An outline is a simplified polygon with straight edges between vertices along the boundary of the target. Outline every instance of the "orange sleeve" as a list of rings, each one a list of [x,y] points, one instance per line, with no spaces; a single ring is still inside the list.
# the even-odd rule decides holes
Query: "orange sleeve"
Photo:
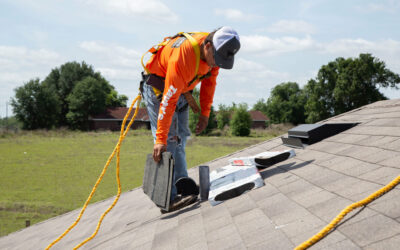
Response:
[[[209,117],[210,112],[213,101],[214,94],[216,86],[216,79],[219,72],[219,68],[218,67],[214,67],[211,71],[211,75],[210,77],[203,80],[201,84],[200,91],[200,99],[201,113],[204,117],[205,116]]]
[[[185,87],[186,83],[190,81],[194,76],[195,73],[196,59],[195,55],[190,43],[184,43],[179,49],[175,49],[170,56],[168,62],[166,71],[165,84],[162,101],[160,105],[156,136],[156,144],[162,144],[167,145],[168,133],[176,107],[178,101],[182,91]]]

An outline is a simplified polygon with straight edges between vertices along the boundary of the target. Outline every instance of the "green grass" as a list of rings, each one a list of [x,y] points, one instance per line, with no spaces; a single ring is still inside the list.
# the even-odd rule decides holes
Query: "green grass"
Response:
[[[0,134],[0,236],[25,227],[25,221],[30,220],[32,224],[81,207],[85,201],[119,138],[119,133],[101,132],[38,131],[34,132],[22,132],[14,134]],[[188,166],[192,167],[273,137],[275,134],[255,132],[251,137],[194,137],[189,140],[187,146],[187,158]],[[120,175],[123,192],[141,185],[142,181],[146,155],[152,152],[152,139],[149,131],[139,130],[130,132],[122,144],[121,153]],[[115,178],[115,159],[114,159],[97,190],[91,203],[116,195],[117,185]]]

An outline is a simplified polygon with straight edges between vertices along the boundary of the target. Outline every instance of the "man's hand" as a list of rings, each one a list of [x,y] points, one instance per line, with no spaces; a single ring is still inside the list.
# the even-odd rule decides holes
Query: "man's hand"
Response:
[[[155,162],[159,162],[160,161],[162,156],[162,152],[165,152],[167,148],[167,146],[163,144],[155,144],[153,148],[153,158]]]
[[[197,135],[199,134],[207,127],[208,123],[208,117],[204,116],[200,114],[198,122],[196,126],[196,130],[195,131]]]

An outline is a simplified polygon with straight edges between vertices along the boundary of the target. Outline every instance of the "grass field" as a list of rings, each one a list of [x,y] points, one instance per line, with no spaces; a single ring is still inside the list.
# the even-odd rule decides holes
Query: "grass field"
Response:
[[[118,140],[119,133],[105,132],[74,132],[62,131],[49,131],[23,132],[15,134],[4,133],[0,135],[0,236],[4,235],[25,227],[25,221],[29,219],[32,224],[81,207],[85,201]],[[280,133],[279,131],[271,134],[263,132],[254,132],[252,137],[193,137],[188,141],[187,150],[188,167],[192,167],[273,137]],[[140,130],[130,132],[123,143],[121,149],[120,177],[123,192],[141,185],[142,181],[146,155],[152,152],[152,139],[149,131]],[[116,195],[117,187],[115,177],[115,160],[113,160],[91,203]]]

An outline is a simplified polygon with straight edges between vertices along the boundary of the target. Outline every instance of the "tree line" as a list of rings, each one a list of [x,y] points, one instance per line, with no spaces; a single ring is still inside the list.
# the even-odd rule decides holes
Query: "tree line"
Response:
[[[397,85],[400,81],[400,76],[387,68],[384,62],[374,57],[370,54],[360,54],[358,58],[344,58],[340,57],[320,68],[316,77],[312,79],[302,88],[295,82],[286,82],[276,85],[272,90],[267,100],[263,99],[258,100],[252,109],[261,111],[270,119],[269,123],[290,123],[294,124],[307,123],[314,123],[373,102],[388,99],[379,90],[390,87],[398,90]],[[115,89],[99,72],[95,72],[91,66],[84,63],[68,62],[52,70],[44,80],[32,79],[22,86],[15,89],[15,96],[11,102],[16,119],[21,122],[24,129],[47,129],[65,127],[84,130],[88,129],[88,122],[89,116],[104,112],[107,107],[125,107],[128,98],[124,95],[119,95]],[[229,126],[233,135],[247,136],[250,132],[251,120],[247,104],[233,104],[231,106],[219,105],[217,113],[212,106],[209,123],[203,134],[208,134],[215,129],[223,129]],[[190,129],[194,131],[199,116],[190,111],[189,122]],[[192,94],[198,101],[200,93],[196,88]]]
[[[84,130],[88,129],[89,124],[88,122],[89,116],[104,112],[107,107],[122,107],[126,106],[127,96],[123,95],[119,95],[115,89],[99,72],[95,72],[92,67],[84,62],[80,63],[74,62],[68,62],[55,69],[52,69],[48,76],[42,81],[39,79],[32,79],[22,86],[15,89],[15,97],[10,101],[16,118],[22,123],[22,128],[27,130],[40,129],[48,129],[65,127]]]
[[[340,57],[331,62],[321,67],[315,79],[310,79],[302,89],[297,82],[286,82],[276,85],[272,90],[268,99],[259,99],[252,109],[261,111],[270,119],[268,123],[291,123],[296,125],[303,123],[314,123],[374,102],[388,99],[380,91],[381,88],[390,88],[398,89],[397,85],[400,81],[399,75],[389,70],[386,66],[384,62],[374,57],[370,54],[360,54],[358,58],[349,58],[345,59]],[[222,130],[226,126],[230,126],[233,135],[246,136],[250,133],[251,119],[248,113],[246,104],[239,104],[239,106],[233,103],[232,106],[220,105],[216,116],[213,107],[211,112],[208,127],[202,134],[206,134],[217,128]],[[190,126],[193,132],[197,121],[195,115],[191,114]],[[198,93],[195,93],[195,97],[198,98]]]
[[[340,57],[320,68],[317,75],[314,79],[310,79],[306,85],[302,88],[295,82],[287,82],[279,84],[272,89],[270,96],[267,100],[263,99],[258,100],[253,109],[258,110],[266,114],[272,123],[290,123],[294,124],[307,123],[314,123],[374,102],[388,99],[379,89],[390,87],[397,90],[400,82],[400,76],[387,68],[384,62],[374,57],[370,54],[360,54],[358,58],[349,58],[345,59]]]
[[[201,134],[202,135],[208,135],[212,133],[215,129],[223,130],[230,127],[230,133],[235,136],[246,136],[250,135],[252,122],[251,116],[248,111],[248,107],[246,103],[237,104],[233,103],[231,106],[222,104],[218,105],[218,112],[215,111],[214,106],[211,106],[211,109],[207,126]],[[198,120],[200,113],[194,113],[190,108],[189,110],[189,127],[192,133],[194,133]],[[199,90],[195,87],[192,94],[195,99],[199,102]]]

